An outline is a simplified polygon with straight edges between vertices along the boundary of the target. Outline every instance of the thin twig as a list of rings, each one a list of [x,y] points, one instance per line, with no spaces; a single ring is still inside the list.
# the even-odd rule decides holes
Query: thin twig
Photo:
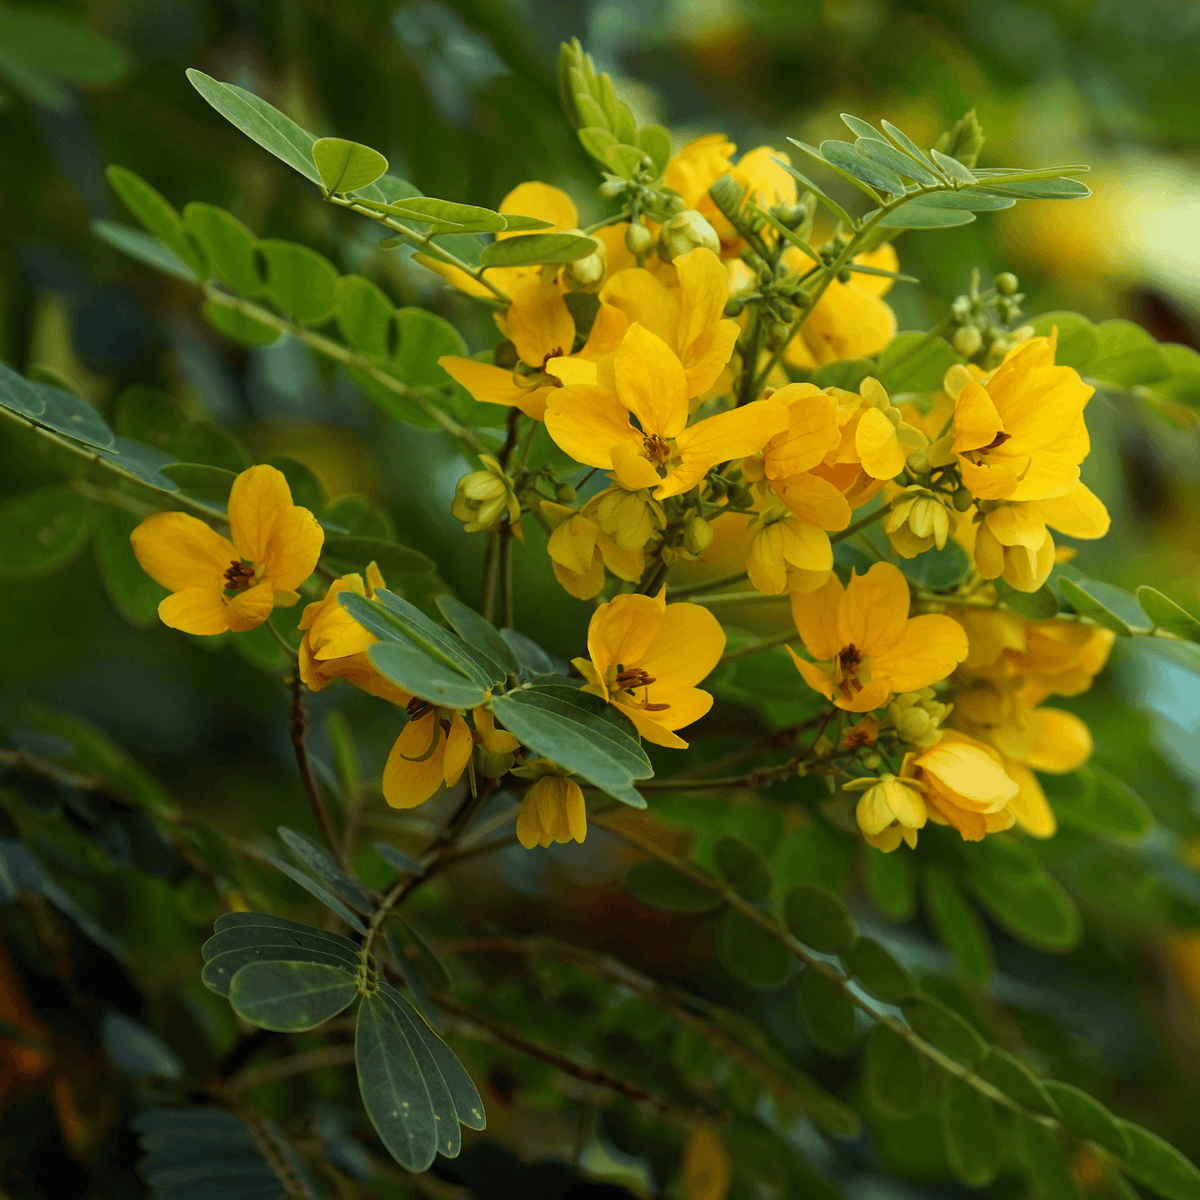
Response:
[[[293,672],[285,679],[292,693],[289,733],[301,779],[315,818],[324,840],[335,862],[340,867],[344,868],[344,860],[340,843],[335,834],[305,747],[305,736],[308,727],[307,712],[304,697],[304,685],[297,672]]]

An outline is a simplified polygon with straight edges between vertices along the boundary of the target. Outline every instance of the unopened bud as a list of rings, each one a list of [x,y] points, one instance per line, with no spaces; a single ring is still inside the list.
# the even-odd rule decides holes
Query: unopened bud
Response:
[[[907,467],[911,473],[918,476],[926,474],[930,471],[930,466],[925,449],[918,449],[908,455],[907,462]]]
[[[567,505],[573,504],[576,498],[576,489],[567,483],[558,483],[555,487],[555,493],[557,501],[562,504]]]
[[[965,512],[971,507],[974,502],[974,498],[970,491],[965,487],[960,487],[954,492],[952,500],[955,509],[960,512]]]
[[[697,516],[687,523],[684,535],[684,544],[689,553],[699,556],[712,544],[714,533],[712,526],[701,517]]]
[[[960,327],[955,331],[952,341],[955,350],[964,357],[969,358],[977,354],[982,347],[983,342],[981,332],[974,325],[965,325]]]
[[[511,770],[515,761],[515,756],[511,753],[484,753],[481,757],[481,773],[485,778],[494,779],[500,779]]]
[[[745,302],[735,297],[728,300],[725,305],[724,310],[725,317],[736,318],[741,314],[745,306]]]
[[[714,253],[720,252],[720,240],[710,223],[697,210],[689,209],[675,215],[664,224],[660,237],[660,253],[668,262],[699,247],[707,248]]]
[[[996,276],[994,283],[996,291],[1005,296],[1010,296],[1016,293],[1019,287],[1019,281],[1017,276],[1010,272],[1004,272]]]
[[[601,184],[597,190],[602,199],[613,199],[621,195],[627,189],[627,181],[615,179],[610,179]]]
[[[510,371],[516,368],[519,360],[518,353],[513,342],[507,339],[500,342],[493,351],[493,360],[496,366]]]
[[[626,231],[625,238],[626,247],[630,253],[637,255],[645,255],[651,250],[653,243],[653,235],[647,227],[640,223],[630,224]]]
[[[772,349],[776,349],[787,344],[790,338],[790,327],[779,320],[770,325],[767,338],[768,344]]]

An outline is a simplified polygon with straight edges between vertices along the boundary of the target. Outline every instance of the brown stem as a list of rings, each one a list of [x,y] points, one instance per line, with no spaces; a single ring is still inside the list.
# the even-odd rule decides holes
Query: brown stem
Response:
[[[344,860],[341,848],[331,823],[308,757],[304,740],[308,725],[307,713],[304,697],[304,685],[298,673],[289,675],[286,681],[291,691],[292,697],[289,726],[289,733],[302,783],[323,838],[336,864],[344,870]]]

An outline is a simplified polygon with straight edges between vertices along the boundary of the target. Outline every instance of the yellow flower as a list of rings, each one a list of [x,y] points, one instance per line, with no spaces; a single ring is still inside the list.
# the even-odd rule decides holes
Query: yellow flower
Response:
[[[587,831],[586,812],[583,793],[577,783],[561,774],[550,774],[537,779],[526,792],[516,822],[517,837],[523,847],[530,850],[535,846],[547,847],[552,843],[583,842]]]
[[[894,550],[904,557],[911,558],[935,546],[942,550],[957,522],[957,514],[953,512],[950,500],[944,493],[935,493],[916,484],[901,490],[893,499],[891,509],[884,521],[883,528]]]
[[[157,611],[164,624],[192,634],[213,635],[228,631],[245,632],[265,623],[275,606],[291,606],[300,599],[296,589],[311,575],[317,564],[325,535],[310,511],[294,505],[285,476],[272,466],[258,465],[240,473],[232,486],[227,509],[231,540],[223,537],[198,518],[178,512],[158,513],[143,520],[131,535],[132,548],[145,573],[173,593],[161,602]]]
[[[631,324],[636,323],[658,336],[678,357],[687,376],[689,397],[702,397],[712,388],[732,356],[738,333],[738,323],[723,316],[729,293],[728,273],[716,255],[706,248],[697,248],[672,260],[678,288],[669,287],[660,276],[645,269],[633,268],[613,274],[600,291],[601,308],[596,320],[603,323],[605,340],[615,346]],[[602,382],[598,356],[582,352],[569,362],[549,364],[566,384],[589,384]]]
[[[521,508],[512,480],[497,460],[490,455],[482,454],[478,456],[485,469],[462,475],[456,486],[454,499],[451,504],[451,515],[463,522],[465,533],[498,530],[506,518],[517,540],[523,540],[520,524]]]
[[[373,561],[366,570],[366,584],[358,573],[345,575],[331,582],[324,599],[307,605],[298,626],[304,633],[299,650],[299,664],[301,679],[310,690],[320,691],[337,678],[343,678],[359,689],[402,707],[408,705],[412,697],[379,674],[367,658],[366,649],[378,639],[349,615],[336,598],[345,590],[372,600],[376,589],[385,588],[385,581]]]
[[[653,488],[656,500],[688,491],[718,462],[751,454],[785,426],[788,418],[783,406],[769,400],[721,413],[686,427],[689,414],[687,377],[681,362],[663,340],[636,323],[630,327],[613,359],[613,389],[595,385],[566,386],[553,393],[545,415],[546,427],[557,444],[576,461],[591,466],[614,470],[620,483],[628,489]]]
[[[786,364],[804,370],[811,370],[831,362],[876,356],[890,344],[897,331],[896,316],[882,298],[893,284],[891,278],[853,272],[848,283],[832,280],[801,328],[799,335],[790,342],[783,357]],[[856,256],[853,261],[858,264],[895,272],[899,269],[894,247],[886,243],[875,250]],[[792,274],[804,274],[815,265],[801,250],[789,246],[781,258]]]
[[[843,496],[830,484],[814,475],[805,474],[792,477],[775,489],[787,504],[787,509],[777,505],[755,516],[746,568],[754,587],[765,594],[779,594],[792,589],[793,582],[802,583],[811,573],[828,573],[833,567],[832,547],[827,531],[845,528],[849,524],[850,510]],[[799,578],[793,581],[793,572],[799,572]]]
[[[959,524],[959,536],[971,553],[980,575],[987,580],[1002,577],[1016,590],[1033,593],[1045,583],[1055,563],[1055,545],[1048,526],[1075,538],[1092,539],[1102,537],[1108,531],[1110,519],[1105,506],[1083,483],[1075,482],[1066,494],[1042,501],[1001,503],[983,512],[974,526],[964,521]]]
[[[879,850],[890,852],[898,847],[902,840],[914,849],[917,842],[917,831],[927,823],[927,813],[922,786],[911,780],[902,780],[889,772],[875,779],[852,781],[845,790],[852,791],[864,789],[856,807],[855,818],[867,842]]]
[[[577,658],[572,661],[588,682],[585,689],[603,697],[630,717],[641,736],[657,745],[684,748],[688,745],[673,732],[696,721],[710,709],[713,697],[695,686],[713,670],[725,649],[725,635],[717,619],[704,607],[688,603],[665,604],[665,589],[656,597],[625,593],[598,607],[588,627],[588,659]]]
[[[382,788],[385,801],[393,808],[410,808],[419,805],[434,795],[443,784],[449,788],[459,781],[470,760],[474,739],[460,711],[435,706],[423,700],[413,698],[407,706],[409,720],[394,744],[384,767]]]
[[[928,818],[938,824],[953,826],[966,841],[980,841],[986,834],[1010,828],[1016,819],[1010,805],[1018,791],[1018,785],[1005,772],[998,753],[984,744],[956,731],[948,730],[937,744],[930,748],[906,756],[900,777],[923,786]]]
[[[633,583],[640,579],[645,567],[645,558],[640,546],[627,550],[621,547],[616,540],[604,532],[590,509],[591,503],[580,511],[549,501],[541,501],[541,508],[546,517],[557,525],[548,539],[547,550],[556,579],[568,593],[580,599],[589,599],[597,595],[604,585],[606,567],[620,578]]]
[[[828,389],[836,402],[835,416],[841,432],[839,444],[826,456],[825,461],[829,465],[858,462],[866,473],[874,479],[884,481],[892,479],[904,469],[908,454],[927,445],[926,435],[904,420],[905,414],[891,402],[884,387],[872,376],[861,381],[858,394],[835,388]]]
[[[1037,703],[1050,694],[1065,696],[1079,695],[1090,688],[1095,675],[1105,666],[1116,636],[1111,630],[1069,621],[1047,620],[1026,623],[1024,651],[1013,656],[1015,670],[1026,680],[1022,695],[1029,703]]]
[[[834,575],[822,588],[809,594],[792,594],[792,614],[804,645],[815,662],[804,661],[788,649],[807,684],[845,710],[862,713],[885,705],[894,693],[915,691],[946,678],[969,652],[965,632],[953,619],[940,615],[908,616],[910,600],[908,585],[900,571],[891,564],[875,563],[864,576],[853,575],[846,590]]]
[[[1067,495],[1079,481],[1079,466],[1091,448],[1082,412],[1094,392],[1072,368],[1054,365],[1055,338],[1035,337],[1015,347],[995,371],[977,382],[964,368],[950,368],[944,386],[955,399],[953,448],[965,486],[980,500],[1044,501]]]

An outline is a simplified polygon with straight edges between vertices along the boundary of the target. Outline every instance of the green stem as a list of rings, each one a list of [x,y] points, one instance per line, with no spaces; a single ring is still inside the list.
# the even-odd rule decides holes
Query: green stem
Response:
[[[485,619],[490,622],[494,620],[499,563],[499,533],[491,530],[487,536],[481,595],[481,612]]]
[[[668,589],[668,600],[674,600],[694,595],[698,593],[726,586],[748,579],[747,572],[741,571],[707,581]]]
[[[691,602],[704,605],[730,603],[745,603],[754,604],[771,602],[786,601],[790,598],[788,593],[774,594],[766,594],[753,591],[724,593],[714,595],[696,595],[691,598]]]
[[[761,640],[757,642],[728,652],[722,656],[720,663],[733,662],[799,640],[799,634],[794,630],[789,630]]]
[[[853,523],[846,528],[830,536],[830,543],[838,543],[851,537],[878,521],[890,511],[890,506],[884,505],[857,521]]]
[[[447,432],[468,446],[477,455],[489,452],[470,428],[459,423],[415,389],[379,369],[360,353],[253,303],[206,284],[204,290],[207,299],[244,314],[254,320],[288,334],[329,358],[367,374],[377,383],[418,407]]]
[[[905,363],[938,338],[956,322],[954,317],[951,313],[934,325],[919,342],[913,345],[895,359],[889,363],[887,369],[891,371]]]
[[[504,628],[514,628],[514,600],[512,554],[513,528],[506,523],[500,527],[498,551],[500,563],[501,623]]]

